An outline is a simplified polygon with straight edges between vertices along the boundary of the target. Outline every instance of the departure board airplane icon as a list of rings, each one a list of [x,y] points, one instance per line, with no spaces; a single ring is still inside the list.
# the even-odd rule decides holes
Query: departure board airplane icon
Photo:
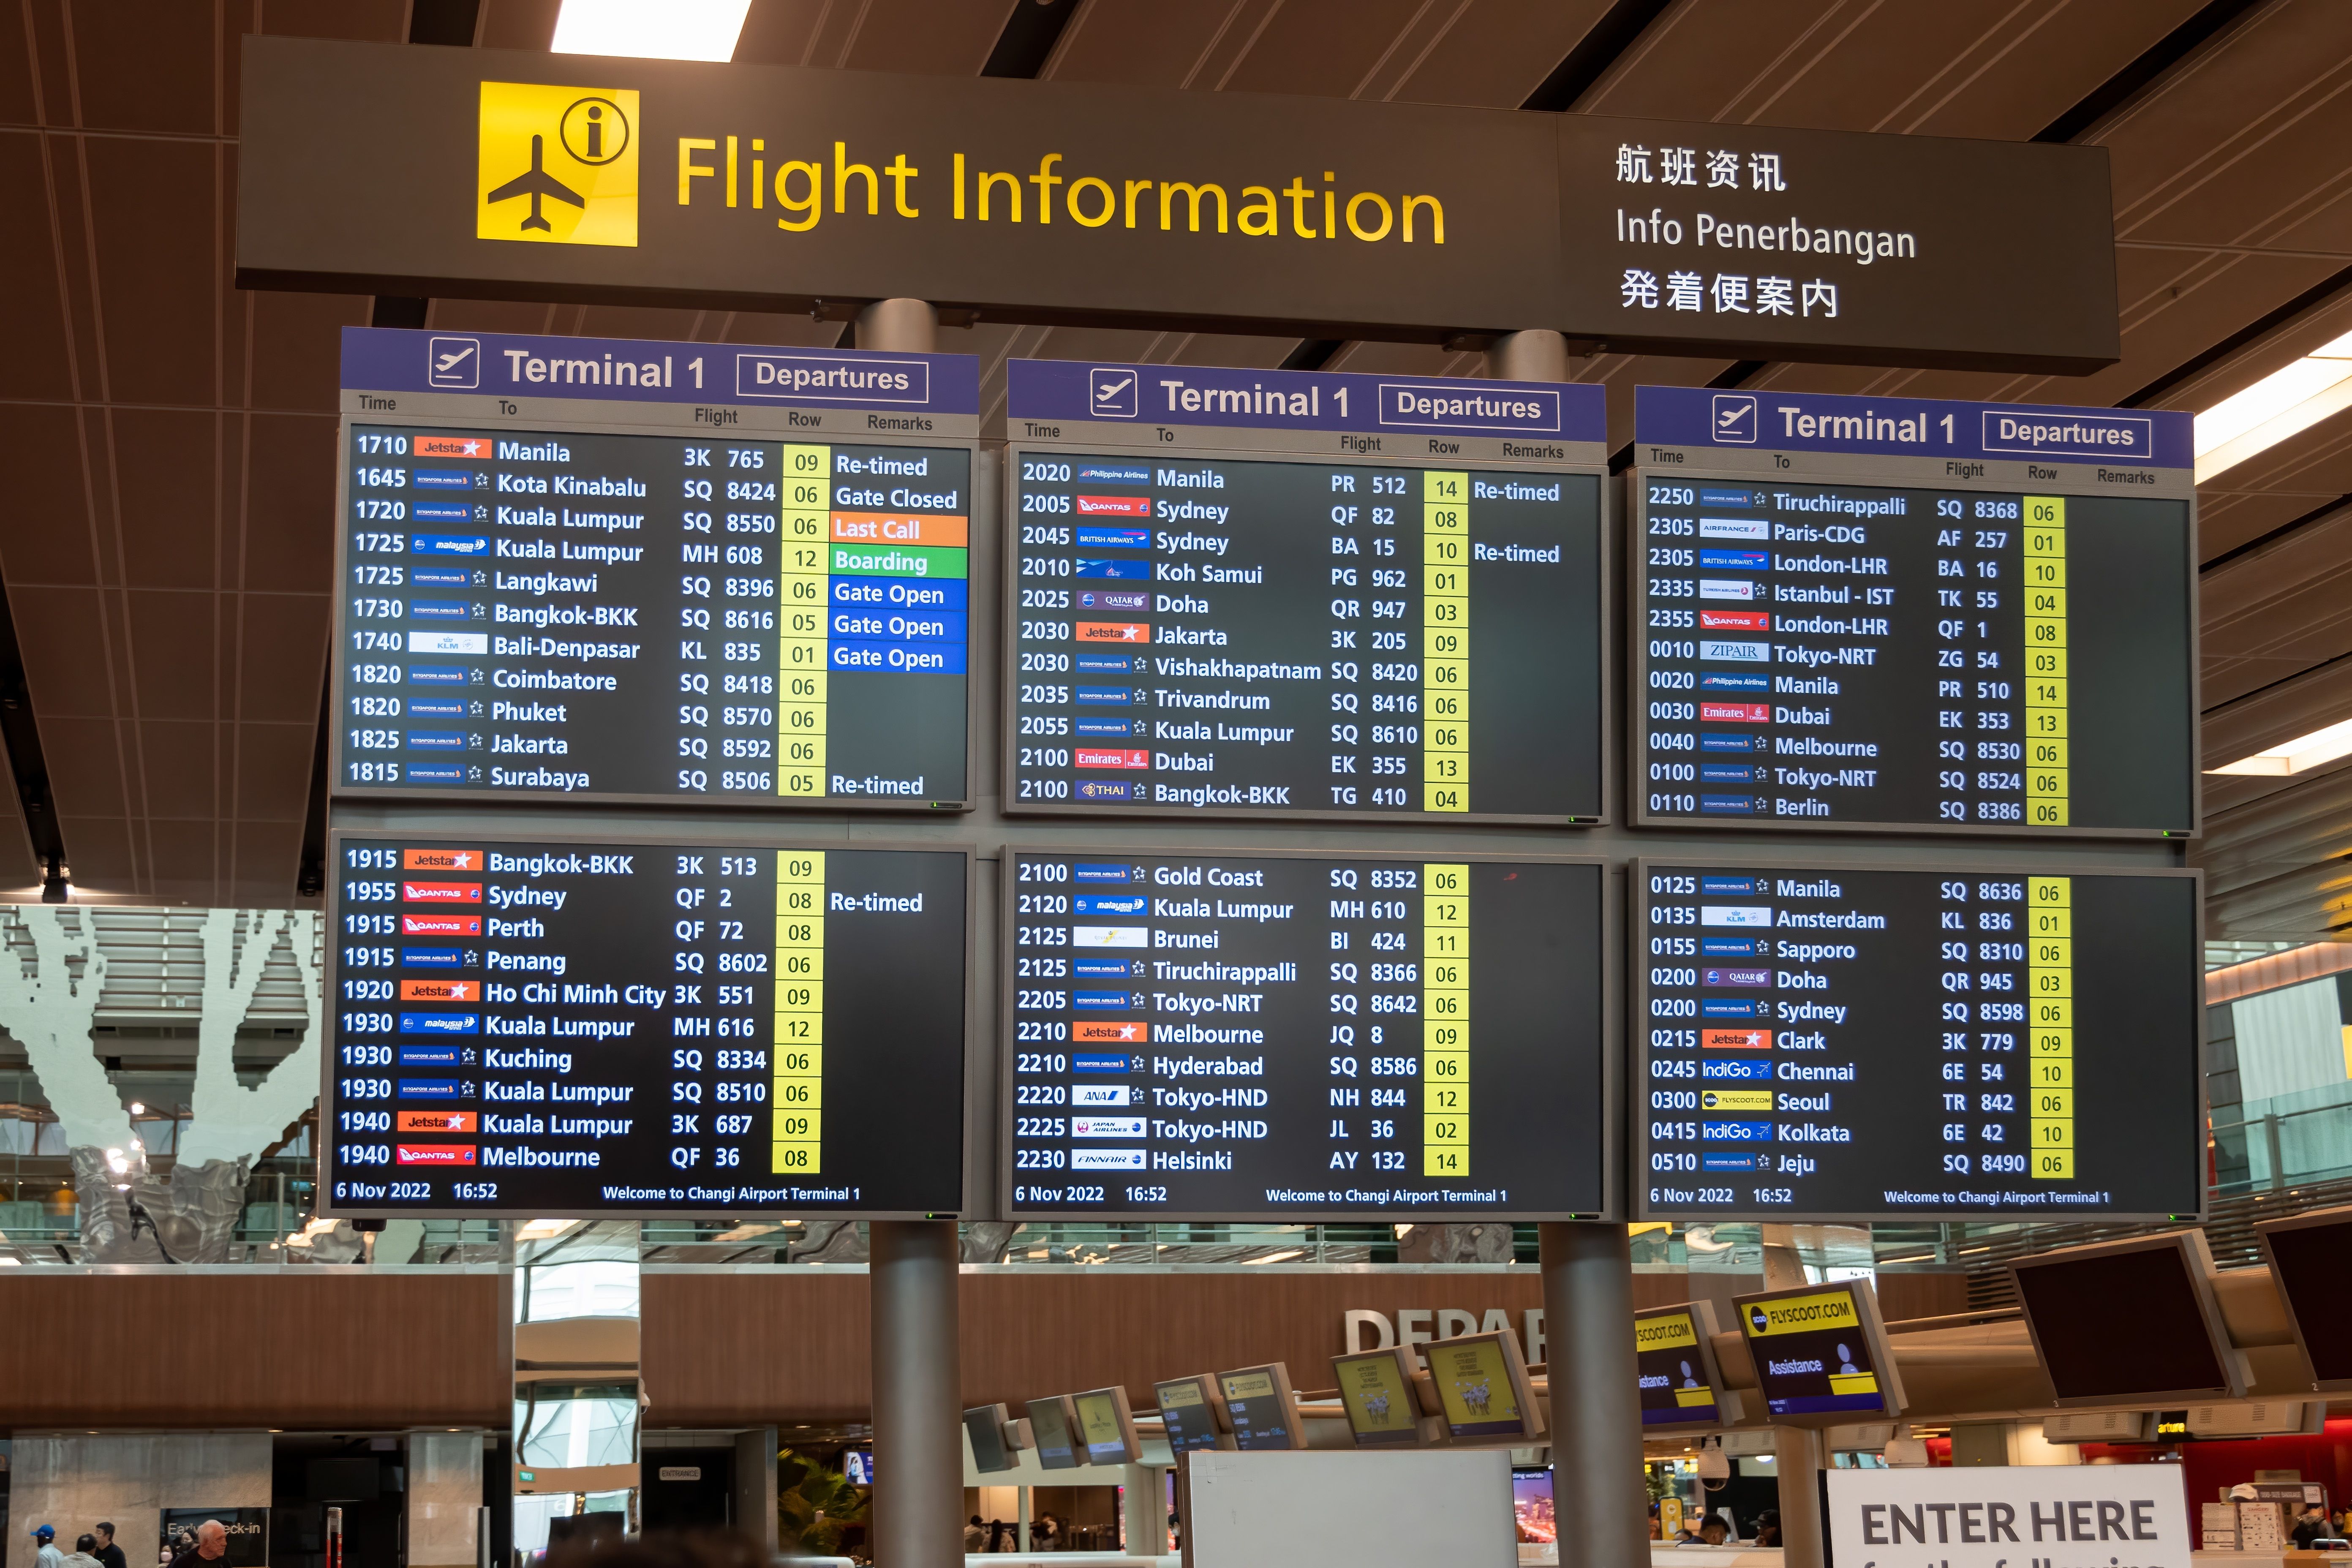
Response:
[[[531,136],[530,168],[487,194],[485,203],[495,204],[527,195],[530,197],[530,211],[519,226],[524,230],[551,231],[552,226],[542,214],[541,198],[551,198],[585,209],[584,198],[543,172],[543,136]]]

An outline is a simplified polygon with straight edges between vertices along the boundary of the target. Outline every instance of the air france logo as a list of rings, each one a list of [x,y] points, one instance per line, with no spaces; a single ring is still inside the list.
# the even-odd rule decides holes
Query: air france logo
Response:
[[[428,342],[428,384],[436,388],[473,390],[478,388],[481,357],[478,340],[471,337],[434,336]]]
[[[1743,394],[1717,394],[1713,397],[1711,439],[1716,444],[1756,444],[1759,422],[1758,399],[1753,395]]]
[[[1139,374],[1129,367],[1097,367],[1089,370],[1089,415],[1096,418],[1136,418],[1139,416]]]

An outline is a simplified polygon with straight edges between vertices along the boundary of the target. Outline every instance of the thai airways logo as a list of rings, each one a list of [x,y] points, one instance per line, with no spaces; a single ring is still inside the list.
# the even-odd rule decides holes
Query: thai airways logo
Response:
[[[1718,394],[1713,397],[1711,439],[1717,444],[1755,444],[1758,438],[1759,418],[1759,401],[1751,394]]]
[[[1096,367],[1089,370],[1089,415],[1096,418],[1135,418],[1139,416],[1139,374],[1129,367]]]
[[[480,84],[477,185],[477,238],[548,243],[634,247],[637,244],[639,163],[638,95],[635,90],[485,81]]]

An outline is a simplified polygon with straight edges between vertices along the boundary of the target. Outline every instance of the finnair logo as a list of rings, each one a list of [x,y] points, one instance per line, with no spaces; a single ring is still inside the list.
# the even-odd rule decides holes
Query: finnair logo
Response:
[[[1759,422],[1758,399],[1753,395],[1743,394],[1718,394],[1713,398],[1711,440],[1717,444],[1756,444]]]
[[[1095,418],[1136,418],[1139,416],[1139,374],[1129,367],[1096,367],[1089,370],[1089,416]]]
[[[478,390],[481,358],[479,342],[477,338],[434,336],[428,342],[428,384],[436,388]]]

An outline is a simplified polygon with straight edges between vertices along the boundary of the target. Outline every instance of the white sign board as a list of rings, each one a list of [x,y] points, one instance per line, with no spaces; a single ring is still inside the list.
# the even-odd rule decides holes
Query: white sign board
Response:
[[[1835,1568],[1892,1568],[1932,1561],[1940,1568],[2013,1568],[2035,1561],[2080,1562],[2113,1557],[2139,1568],[2188,1568],[2192,1548],[2181,1466],[2151,1464],[1829,1471],[1826,1531]]]
[[[1507,1448],[1409,1450],[1194,1451],[1188,1458],[1191,1510],[1182,1542],[1185,1568],[1516,1568],[1518,1558]]]

